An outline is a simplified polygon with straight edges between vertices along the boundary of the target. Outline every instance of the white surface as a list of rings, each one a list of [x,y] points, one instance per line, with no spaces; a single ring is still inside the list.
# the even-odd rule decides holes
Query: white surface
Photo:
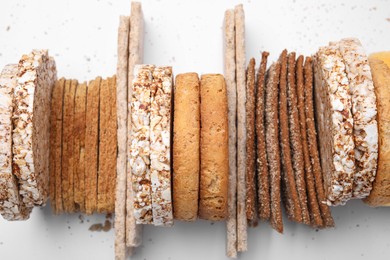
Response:
[[[200,73],[223,72],[221,28],[225,9],[234,7],[237,3],[243,2],[246,13],[247,58],[254,56],[258,59],[260,50],[267,50],[271,52],[270,60],[275,60],[283,48],[308,55],[313,53],[319,46],[343,37],[356,36],[360,39],[368,52],[390,50],[390,1],[384,1],[299,1],[226,1],[186,1],[180,0],[162,1],[142,1],[146,24],[145,47],[145,63],[173,65],[175,74],[191,71]],[[6,64],[17,62],[22,54],[34,48],[48,48],[55,57],[60,76],[82,80],[89,80],[98,75],[109,76],[115,73],[116,59],[117,28],[120,16],[129,14],[130,0],[114,1],[91,0],[85,1],[47,1],[0,0],[0,69]],[[390,259],[390,208],[374,209],[354,200],[346,206],[332,209],[337,228],[331,230],[317,231],[285,221],[285,235],[279,235],[265,223],[250,231],[248,252],[240,255],[240,259]],[[104,222],[105,216],[87,216],[82,224],[77,215],[53,216],[49,205],[42,209],[35,209],[30,221],[14,223],[7,222],[0,218],[0,259],[114,259],[114,232],[92,232],[87,230],[91,224]],[[203,221],[192,223],[176,223],[174,228],[163,228],[145,227],[143,245],[132,259],[225,259],[225,223],[211,223]]]

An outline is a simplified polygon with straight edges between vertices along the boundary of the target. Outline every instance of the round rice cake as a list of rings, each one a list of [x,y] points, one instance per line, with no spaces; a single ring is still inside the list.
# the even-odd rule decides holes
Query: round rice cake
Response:
[[[17,84],[17,80],[18,64],[10,64],[5,66],[1,73],[0,80],[0,212],[4,219],[9,220],[23,220],[28,219],[32,208],[26,208],[22,202],[19,193],[18,183],[16,178],[13,174],[12,167],[12,119],[11,121],[13,110],[13,96],[14,89]]]
[[[14,90],[15,102],[15,109],[12,117],[13,127],[13,162],[14,174],[19,178],[19,192],[25,205],[29,207],[44,205],[48,197],[49,171],[50,129],[50,111],[51,95],[52,89],[56,80],[56,68],[54,60],[49,56],[47,50],[34,50],[29,54],[23,55],[18,65],[17,84]]]
[[[376,97],[370,67],[368,62],[368,58],[359,40],[355,38],[343,39],[337,43],[344,61],[349,82],[350,90],[352,97],[353,134],[355,145],[355,158],[356,170],[354,177],[352,196],[358,199],[364,198],[368,196],[372,189],[372,183],[375,179],[378,155],[378,127],[376,118],[377,114]]]
[[[314,63],[314,69],[315,83],[314,92],[319,143],[321,158],[321,163],[323,170],[324,185],[327,197],[327,205],[342,205],[352,197],[353,178],[355,171],[355,162],[353,132],[352,102],[349,87],[349,82],[345,70],[345,66],[339,50],[336,46],[326,46],[319,49],[315,56]]]

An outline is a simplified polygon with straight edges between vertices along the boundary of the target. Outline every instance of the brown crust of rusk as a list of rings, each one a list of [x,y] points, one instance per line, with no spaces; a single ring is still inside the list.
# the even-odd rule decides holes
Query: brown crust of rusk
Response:
[[[237,149],[237,131],[236,127],[237,111],[237,91],[235,69],[236,71],[235,56],[235,28],[234,9],[229,9],[225,11],[224,22],[224,70],[228,101],[228,113],[229,135],[229,180],[228,203],[228,214],[226,222],[227,234],[227,245],[226,252],[227,256],[233,258],[237,257],[237,206],[236,202],[237,190],[237,163],[236,159]]]
[[[117,164],[115,200],[115,218],[114,222],[115,230],[115,260],[126,260],[126,190],[127,158],[127,100],[128,78],[128,58],[129,46],[128,46],[130,26],[130,18],[127,16],[121,16],[120,18],[118,30],[117,61],[116,75],[117,79],[116,84],[116,95],[117,127],[117,144],[118,148],[117,157]]]
[[[295,70],[295,52],[288,54],[287,77],[287,96],[288,102],[289,120],[290,143],[292,156],[293,167],[295,176],[295,180],[301,208],[302,212],[302,223],[309,225],[310,223],[310,217],[308,207],[306,188],[305,173],[303,153],[302,142],[300,132],[299,116],[298,112],[297,103],[296,83]]]
[[[192,221],[196,220],[198,213],[199,181],[200,159],[199,147],[200,141],[200,96],[199,79],[197,73],[185,73],[176,76],[174,95],[174,101],[173,148],[173,211],[175,219],[187,221]]]
[[[85,190],[86,188],[85,208],[86,214],[91,214],[95,212],[97,208],[97,190],[98,168],[98,161],[99,149],[98,145],[99,131],[99,99],[100,85],[102,80],[101,77],[97,77],[96,79],[89,82],[87,89],[86,125],[85,152],[85,159],[88,163],[88,167],[86,167],[85,176]]]
[[[130,27],[128,45],[129,45],[128,60],[128,90],[127,99],[127,133],[130,133],[131,129],[131,110],[132,88],[130,87],[134,78],[134,66],[143,62],[143,50],[144,28],[144,21],[141,3],[137,2],[132,2],[131,4]],[[131,169],[128,159],[127,170],[126,205],[126,245],[129,247],[138,247],[142,242],[142,225],[136,225],[134,214],[133,200],[132,179]],[[127,153],[129,153],[131,144],[131,140],[127,138]]]
[[[257,150],[256,148],[257,160],[257,175],[258,189],[257,193],[258,203],[258,215],[261,220],[268,220],[270,217],[270,187],[268,171],[267,157],[266,150],[265,127],[265,85],[265,78],[267,70],[267,60],[269,53],[267,52],[262,52],[262,57],[260,65],[258,70],[257,77],[256,105],[256,123],[255,121],[256,128]]]
[[[287,50],[284,50],[280,56],[278,61],[281,65],[280,73],[279,88],[279,136],[281,157],[282,175],[281,187],[283,192],[282,197],[288,218],[293,221],[302,222],[302,211],[297,190],[292,159],[292,152],[290,149],[289,120],[289,115],[287,95],[288,90],[287,89]]]
[[[246,57],[245,46],[245,16],[242,3],[235,7],[235,24],[236,34],[235,38],[236,50],[236,71],[237,93],[237,251],[242,252],[247,250],[247,223],[245,202],[246,202],[245,172],[246,168],[246,118],[245,113],[246,91]]]
[[[334,221],[331,215],[331,211],[329,207],[326,203],[326,197],[324,188],[323,183],[322,171],[320,162],[320,158],[317,141],[317,134],[315,126],[314,110],[313,99],[313,72],[312,61],[310,57],[306,57],[304,65],[304,77],[305,111],[307,132],[307,136],[309,149],[310,159],[312,167],[316,190],[317,198],[321,212],[321,214],[325,227],[334,227]]]
[[[74,171],[75,167],[74,148],[74,138],[73,131],[74,126],[75,94],[78,82],[75,80],[66,80],[65,83],[64,96],[63,119],[63,140],[62,147],[63,151],[62,162],[62,192],[63,208],[65,213],[71,213],[75,211],[74,198]]]
[[[256,201],[256,180],[255,176],[256,168],[255,164],[256,162],[255,135],[255,59],[251,58],[247,69],[246,102],[246,128],[247,132],[246,141],[246,214],[249,226],[257,226]]]
[[[301,54],[297,59],[295,68],[296,78],[296,89],[297,103],[299,116],[300,134],[301,138],[303,155],[305,172],[305,178],[309,211],[311,219],[311,225],[314,227],[322,227],[323,223],[319,206],[317,199],[315,184],[310,158],[308,143],[306,126],[305,105],[305,96],[303,68],[303,63],[304,59]]]
[[[200,90],[201,102],[200,108],[201,114],[200,153],[201,157],[200,170],[200,185],[199,208],[199,218],[209,220],[222,220],[226,219],[227,209],[228,181],[229,170],[228,165],[228,120],[227,96],[225,82],[223,76],[219,74],[209,74],[201,76],[201,86]]]
[[[389,104],[390,94],[390,68],[384,61],[379,59],[373,54],[369,56],[369,62],[375,88],[375,92],[377,99],[377,111],[378,133],[379,146],[378,151],[378,161],[377,172],[375,180],[373,183],[373,188],[369,196],[363,201],[372,207],[385,206],[390,206],[390,161],[390,138],[389,134],[390,124],[390,108]]]
[[[117,148],[117,137],[116,106],[116,79],[115,76],[104,80],[103,80],[100,88],[99,109],[99,157],[98,187],[97,210],[99,212],[110,213],[114,211],[115,203],[114,197],[115,191],[116,154]]]
[[[77,86],[75,97],[74,120],[73,136],[74,136],[74,190],[74,201],[76,209],[82,212],[85,212],[85,168],[86,164],[85,157],[85,141],[86,119],[87,86],[86,82]]]
[[[279,144],[279,139],[278,135],[279,131],[278,106],[278,88],[280,76],[280,70],[281,64],[278,62],[272,64],[267,74],[265,102],[265,125],[267,160],[269,173],[270,189],[270,206],[271,210],[270,215],[270,224],[275,230],[281,233],[283,232],[282,207],[281,206],[281,166]]]
[[[51,119],[50,145],[51,143],[50,152],[50,189],[51,207],[54,214],[59,214],[63,212],[62,192],[61,183],[61,174],[62,168],[61,164],[62,160],[62,147],[63,113],[63,103],[64,93],[65,79],[61,78],[56,82],[52,92],[51,113]]]

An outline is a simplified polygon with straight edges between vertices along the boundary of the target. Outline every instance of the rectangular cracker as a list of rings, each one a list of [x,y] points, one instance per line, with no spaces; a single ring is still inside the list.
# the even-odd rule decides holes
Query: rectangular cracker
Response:
[[[128,77],[127,114],[127,132],[131,132],[131,104],[132,90],[131,85],[133,81],[135,65],[143,62],[143,50],[144,28],[144,21],[141,3],[137,2],[131,2],[130,28],[128,44],[129,45],[128,60]],[[131,168],[128,161],[127,169],[126,210],[126,245],[129,247],[133,246],[136,247],[140,245],[142,240],[142,225],[136,225],[134,216],[132,183]],[[131,141],[129,138],[127,141],[127,152],[130,152]]]
[[[117,131],[117,142],[118,150],[117,154],[115,204],[115,218],[114,222],[115,230],[115,256],[117,260],[126,260],[126,198],[127,150],[127,102],[128,80],[128,55],[129,49],[128,45],[130,26],[130,17],[126,16],[120,16],[118,31],[117,56],[116,81],[116,91]]]
[[[228,257],[237,257],[237,206],[236,202],[237,188],[237,166],[236,162],[237,144],[237,137],[236,124],[237,112],[236,108],[237,104],[237,91],[235,70],[236,66],[235,61],[235,27],[234,10],[230,9],[225,11],[224,22],[224,73],[227,91],[228,101],[228,113],[229,135],[229,181],[228,204],[228,214],[226,223],[227,233],[227,244],[226,253]]]
[[[75,206],[78,211],[85,212],[85,170],[86,166],[85,155],[85,142],[86,120],[86,113],[87,91],[87,83],[83,83],[78,85],[76,90],[75,97],[74,120],[73,136],[74,136],[74,198],[74,202]]]
[[[305,105],[304,85],[303,64],[304,59],[302,55],[300,55],[297,60],[295,65],[296,81],[296,90],[297,102],[299,118],[300,134],[302,143],[302,148],[304,163],[306,188],[307,192],[308,208],[310,215],[311,225],[314,227],[322,227],[323,223],[319,206],[317,199],[314,178],[311,164],[310,159],[306,126]]]
[[[279,131],[278,104],[278,88],[280,76],[280,70],[281,66],[280,62],[273,63],[267,73],[265,104],[265,127],[266,147],[270,186],[270,205],[271,209],[270,216],[270,222],[272,227],[277,231],[281,233],[283,232],[282,210],[281,205],[281,173],[280,160],[279,139],[278,135]]]
[[[262,52],[262,56],[260,65],[257,74],[257,80],[256,84],[257,88],[256,95],[256,116],[255,120],[256,130],[256,157],[257,177],[258,189],[257,193],[258,203],[258,213],[259,219],[264,220],[268,220],[270,217],[270,185],[269,180],[267,158],[266,149],[265,126],[265,79],[267,68],[267,60],[269,53],[267,52]]]
[[[256,201],[256,182],[255,175],[256,169],[255,165],[256,161],[255,138],[255,59],[251,58],[247,70],[246,98],[247,96],[246,105],[246,170],[246,215],[248,222],[249,226],[257,226]]]
[[[52,209],[55,214],[59,214],[63,212],[62,189],[62,153],[63,131],[63,105],[64,95],[65,79],[61,77],[55,84],[52,95],[51,120],[51,136],[50,140],[51,144],[50,150],[51,148],[50,172],[51,172],[50,178],[51,192],[51,203]]]
[[[229,172],[228,151],[228,111],[226,87],[223,76],[219,74],[207,74],[201,76],[201,88],[200,93],[201,97],[200,112],[201,117],[200,162],[200,182],[199,205],[199,218],[203,219],[216,221],[226,219],[227,211],[228,181]]]
[[[75,161],[74,152],[74,123],[75,95],[77,84],[77,80],[65,80],[64,99],[64,106],[63,111],[64,115],[63,120],[63,141],[62,172],[62,192],[63,208],[65,213],[71,213],[75,211],[74,198],[74,188],[73,190],[74,178]]]
[[[174,112],[173,155],[173,200],[174,218],[180,220],[189,221],[193,221],[197,219],[198,213],[199,184],[200,158],[199,147],[200,149],[200,87],[199,78],[197,73],[185,73],[176,76],[174,94]]]
[[[153,75],[153,82],[151,90],[150,126],[150,168],[152,191],[152,201],[153,223],[156,226],[169,226],[173,225],[173,215],[171,189],[171,136],[172,114],[172,67],[166,66],[163,66],[154,68]]]
[[[242,252],[247,250],[247,223],[245,202],[246,198],[245,180],[246,162],[246,116],[245,112],[246,94],[245,87],[246,89],[246,64],[245,57],[246,53],[245,46],[245,16],[242,4],[235,6],[235,23],[236,33],[235,37],[236,49],[236,71],[237,93],[237,251]]]
[[[293,165],[292,156],[292,151],[290,145],[291,141],[292,141],[289,134],[291,125],[289,125],[289,110],[288,103],[287,70],[288,59],[287,58],[287,50],[284,50],[280,56],[279,60],[281,67],[279,85],[279,134],[281,158],[282,172],[281,186],[283,193],[282,197],[288,218],[293,221],[298,222],[302,222],[302,211],[299,199]]]
[[[320,156],[317,141],[317,134],[315,124],[314,108],[313,99],[313,71],[312,62],[310,57],[306,57],[304,65],[304,77],[305,111],[307,132],[307,136],[309,149],[310,159],[312,167],[316,190],[317,198],[321,212],[321,214],[325,227],[334,227],[334,221],[331,215],[331,211],[329,207],[326,203],[326,197],[323,182],[322,170],[320,162]]]
[[[96,79],[89,82],[87,89],[86,125],[85,152],[85,159],[88,164],[88,167],[86,167],[85,176],[85,210],[86,214],[91,214],[97,211],[97,190],[98,168],[98,161],[99,149],[98,145],[99,131],[99,105],[100,87],[102,79],[101,77],[97,77]]]
[[[131,140],[131,145],[129,151],[129,160],[132,179],[132,187],[134,196],[133,200],[134,210],[134,216],[137,224],[153,224],[151,189],[150,162],[150,114],[151,96],[152,74],[154,69],[154,65],[136,65],[134,73],[135,73],[135,77],[132,83],[131,116],[131,128],[129,132],[129,140]]]

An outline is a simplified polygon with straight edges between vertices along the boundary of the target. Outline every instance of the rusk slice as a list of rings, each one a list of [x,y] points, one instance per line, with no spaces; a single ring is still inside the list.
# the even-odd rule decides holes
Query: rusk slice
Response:
[[[246,95],[247,99],[246,104],[246,126],[247,131],[246,142],[246,179],[246,214],[249,225],[253,226],[257,226],[256,201],[256,169],[255,165],[256,161],[255,138],[255,60],[256,59],[252,58],[249,63],[247,71],[247,78]]]
[[[385,53],[377,53],[369,55],[369,63],[371,67],[372,76],[374,83],[377,100],[377,109],[378,113],[377,117],[379,137],[379,152],[377,172],[375,180],[373,183],[373,188],[369,196],[364,201],[371,206],[377,207],[380,206],[390,206],[390,131],[389,133],[390,125],[390,106],[389,102],[390,98],[390,52]]]
[[[61,185],[62,187],[62,153],[63,131],[63,102],[65,81],[64,77],[56,81],[52,94],[51,115],[51,136],[50,141],[51,145],[50,150],[51,150],[50,167],[50,179],[51,191],[50,195],[51,199],[51,205],[52,209],[55,214],[59,214],[63,212],[62,190]]]
[[[318,203],[321,211],[321,214],[325,227],[334,227],[334,221],[331,215],[331,211],[329,207],[326,202],[326,196],[323,183],[323,177],[318,146],[317,143],[317,134],[315,125],[315,121],[313,99],[313,70],[312,61],[310,57],[306,57],[304,65],[304,87],[305,111],[308,143],[310,158],[315,184]]]
[[[116,88],[115,84],[116,80],[115,75],[114,77],[103,80],[100,88],[99,109],[99,149],[98,184],[97,207],[98,212],[110,213],[114,211],[115,178],[116,168],[117,137],[116,108]]]
[[[270,222],[272,227],[281,234],[283,231],[282,209],[281,204],[281,164],[279,144],[279,122],[278,111],[279,107],[278,102],[278,88],[280,76],[281,66],[279,61],[273,64],[272,64],[267,73],[265,101],[265,131],[266,145],[267,159],[269,174],[270,196]]]
[[[228,162],[228,118],[227,113],[228,109],[226,88],[223,76],[218,74],[208,74],[201,77],[201,103],[200,107],[201,115],[201,131],[200,152],[201,156],[200,175],[199,218],[209,220],[225,220],[227,213],[228,177],[229,173]]]
[[[266,149],[265,126],[265,78],[267,70],[267,61],[269,53],[267,52],[262,52],[262,56],[261,63],[258,70],[257,74],[257,78],[256,105],[256,137],[257,145],[256,149],[257,177],[258,189],[257,193],[258,201],[258,215],[261,220],[268,220],[270,217],[270,187],[268,171],[267,156]]]
[[[237,152],[237,131],[236,127],[237,109],[237,91],[235,69],[236,71],[235,48],[235,23],[234,10],[230,9],[225,11],[224,22],[224,73],[227,91],[228,101],[229,147],[229,180],[228,203],[228,214],[226,222],[227,234],[227,240],[226,253],[228,257],[237,257],[237,204],[236,200],[237,190],[237,162],[236,158]]]
[[[5,66],[2,71],[0,77],[0,212],[4,219],[9,220],[23,220],[28,219],[32,208],[26,208],[23,203],[19,194],[18,182],[16,178],[13,174],[12,165],[12,118],[14,102],[14,90],[17,84],[18,65],[11,64]]]
[[[116,95],[117,127],[117,142],[118,150],[117,155],[115,203],[115,256],[116,260],[126,260],[126,197],[127,151],[127,101],[128,79],[128,46],[130,26],[130,18],[127,16],[121,16],[118,29],[117,57],[117,62],[116,75],[117,79],[116,84]],[[128,217],[133,221],[129,227],[134,233],[135,221],[132,215]],[[128,207],[132,207],[133,203],[129,203]],[[129,213],[133,214],[132,208]]]
[[[56,68],[54,60],[48,56],[47,50],[34,50],[29,54],[23,55],[19,63],[18,70],[18,83],[14,90],[15,100],[15,107],[12,119],[14,128],[13,131],[13,160],[14,174],[19,178],[19,191],[26,206],[31,208],[35,205],[44,205],[47,199],[49,191],[49,165],[50,143],[50,109],[52,89],[56,80]]]
[[[235,7],[235,30],[236,64],[237,99],[237,251],[242,252],[247,250],[247,227],[246,208],[245,204],[246,200],[246,184],[245,180],[246,162],[246,113],[245,109],[246,97],[246,66],[245,35],[245,16],[242,3]]]
[[[356,170],[354,177],[352,196],[359,199],[367,197],[370,193],[376,173],[378,154],[378,129],[376,117],[377,115],[377,104],[371,72],[367,57],[363,48],[359,40],[355,38],[344,39],[337,43],[341,52],[346,67],[346,71],[349,81],[350,90],[352,97],[353,134],[355,145],[355,160]]]
[[[132,83],[131,116],[131,128],[129,132],[129,140],[131,140],[131,144],[129,152],[129,162],[132,178],[132,185],[134,197],[133,199],[134,207],[134,216],[137,224],[153,224],[151,189],[150,162],[150,115],[152,74],[154,69],[154,65],[136,65],[134,73],[135,77]]]
[[[152,190],[152,201],[153,223],[156,226],[169,226],[173,224],[172,196],[171,195],[171,136],[172,114],[172,67],[156,67],[153,72],[153,83],[151,87],[150,127],[150,171]]]
[[[74,137],[74,124],[75,96],[77,85],[78,84],[76,80],[66,80],[65,85],[64,93],[63,124],[63,137],[62,148],[63,152],[62,161],[62,192],[63,208],[65,213],[70,213],[75,211],[74,196],[74,174],[75,170]]]
[[[281,158],[282,172],[282,179],[281,183],[283,192],[282,197],[288,218],[293,221],[302,222],[302,210],[297,189],[296,180],[294,172],[290,143],[291,142],[289,132],[289,115],[287,95],[288,95],[287,84],[287,50],[284,50],[280,56],[279,61],[281,65],[279,88],[279,133]]]
[[[300,137],[301,137],[303,161],[304,165],[306,189],[307,193],[308,208],[310,215],[310,222],[313,227],[323,227],[323,222],[317,198],[314,178],[313,173],[313,169],[310,160],[310,156],[308,142],[306,121],[305,108],[305,96],[304,79],[303,66],[304,58],[301,54],[297,59],[295,68],[296,80],[296,87],[297,105],[299,117]]]
[[[82,83],[77,86],[75,94],[74,122],[73,134],[74,142],[74,201],[76,209],[82,212],[85,212],[85,170],[88,165],[85,160],[85,142],[86,120],[86,114],[87,92],[87,83]]]
[[[86,214],[91,214],[95,212],[97,208],[97,191],[98,169],[98,154],[99,124],[99,106],[100,86],[102,81],[101,77],[97,77],[96,79],[89,82],[87,89],[86,125],[85,152],[85,159],[88,164],[86,168],[85,175],[85,204]]]
[[[131,132],[131,109],[132,89],[131,85],[133,81],[135,65],[143,63],[143,52],[144,30],[144,21],[141,3],[132,1],[131,5],[130,26],[128,44],[128,77],[127,92],[128,90],[127,99],[127,133]],[[127,160],[127,175],[126,204],[126,245],[129,247],[136,247],[140,245],[142,241],[142,226],[135,224],[133,201],[132,178],[131,173],[131,167],[129,164],[130,160]],[[131,139],[127,139],[127,158],[129,158],[129,154],[131,143]]]
[[[328,205],[341,205],[346,203],[352,197],[353,177],[355,170],[355,162],[353,132],[353,119],[351,111],[352,107],[351,97],[348,78],[345,72],[345,66],[340,52],[337,46],[329,46],[325,47],[321,47],[317,53],[314,60],[315,96],[316,114],[320,152],[321,156],[321,164],[324,175],[324,184],[327,196],[327,201]]]
[[[185,73],[176,76],[174,95],[174,120],[173,125],[174,129],[173,140],[173,200],[174,218],[179,220],[190,221],[196,220],[198,213],[199,183],[200,159],[199,147],[200,145],[200,91],[198,74],[194,73]]]

